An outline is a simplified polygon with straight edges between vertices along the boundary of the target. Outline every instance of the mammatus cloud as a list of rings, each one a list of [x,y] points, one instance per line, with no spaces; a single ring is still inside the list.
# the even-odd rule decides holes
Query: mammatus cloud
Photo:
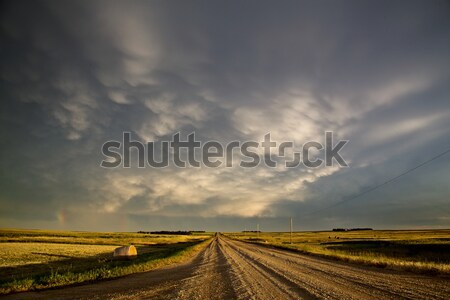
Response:
[[[416,172],[393,186],[343,206],[308,214],[356,194],[404,171],[449,147],[450,85],[449,4],[445,1],[412,1],[406,9],[401,2],[372,3],[363,1],[327,4],[310,1],[280,3],[275,10],[272,3],[228,3],[187,3],[84,1],[73,3],[42,1],[25,4],[10,2],[4,4],[1,20],[1,155],[0,202],[1,226],[101,229],[110,229],[112,216],[124,221],[115,230],[133,230],[145,227],[186,227],[216,230],[239,230],[262,217],[268,229],[281,230],[286,216],[293,215],[304,228],[319,229],[337,226],[444,226],[449,226],[450,207],[447,202],[449,170],[446,158]],[[203,141],[261,140],[268,131],[276,142],[292,141],[299,146],[310,140],[323,140],[325,131],[333,131],[337,138],[351,141],[341,152],[351,167],[295,168],[226,168],[104,169],[99,166],[102,159],[101,146],[107,140],[120,139],[125,130],[142,142],[168,140],[175,132],[194,133]]]

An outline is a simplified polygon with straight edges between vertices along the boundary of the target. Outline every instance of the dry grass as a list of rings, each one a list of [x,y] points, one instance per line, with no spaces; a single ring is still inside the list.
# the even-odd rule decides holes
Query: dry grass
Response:
[[[172,235],[151,235],[131,233],[103,233],[24,230],[0,230],[0,294],[5,293],[60,286],[121,276],[133,273],[147,271],[162,266],[186,260],[195,254],[210,238],[211,234],[194,235],[190,236]],[[135,244],[138,252],[138,257],[131,261],[118,261],[113,259],[113,250],[119,245],[128,245]]]
[[[394,231],[387,230],[383,231],[361,231],[339,232],[294,232],[291,245],[290,240],[290,233],[262,233],[258,236],[254,233],[233,233],[227,234],[233,238],[250,242],[274,245],[278,247],[290,249],[310,254],[357,263],[387,268],[407,270],[421,273],[450,274],[450,230],[400,230]]]
[[[146,245],[166,243],[185,242],[189,242],[195,240],[200,240],[210,236],[212,233],[202,233],[190,235],[165,235],[133,233],[99,232],[85,232],[63,231],[35,230],[7,229],[0,229],[0,243],[5,242],[27,242],[50,243],[77,244],[106,245],[127,245],[131,244],[136,245]]]
[[[70,258],[84,258],[99,255],[110,255],[117,246],[99,245],[85,245],[63,244],[41,243],[36,243],[4,243],[0,244],[0,268],[7,267],[22,266],[32,264],[43,264],[63,260]]]

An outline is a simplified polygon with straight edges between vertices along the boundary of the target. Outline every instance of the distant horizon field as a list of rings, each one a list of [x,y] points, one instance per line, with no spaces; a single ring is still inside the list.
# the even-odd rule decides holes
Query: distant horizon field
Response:
[[[34,232],[40,231],[41,232],[66,233],[68,232],[77,233],[110,233],[119,234],[123,233],[126,234],[131,233],[142,234],[138,231],[148,232],[153,231],[168,231],[172,232],[181,231],[189,231],[193,232],[193,235],[206,234],[212,234],[217,232],[228,233],[240,232],[244,232],[244,230],[232,231],[207,231],[201,232],[197,230],[177,229],[178,230],[158,229],[140,229],[133,231],[118,231],[88,230],[66,229],[57,229],[35,228],[0,227],[0,234],[5,231]],[[450,230],[450,227],[446,228],[398,228],[400,229],[392,228],[377,228],[373,227],[372,230],[366,230],[369,231],[441,231]],[[333,232],[333,228],[328,229],[302,230],[293,230],[292,232],[302,233],[311,232]],[[273,233],[289,233],[289,230],[284,231],[276,230],[260,230],[260,232]],[[352,229],[355,227],[337,227],[336,228]],[[348,230],[351,232],[357,231],[359,230]],[[246,232],[256,231],[251,229]],[[366,231],[365,229],[360,231]]]
[[[117,245],[129,244],[148,245],[158,243],[169,243],[174,241],[173,236],[177,236],[178,237],[177,241],[190,241],[190,240],[212,235],[213,233],[209,232],[199,233],[194,233],[190,235],[150,234],[134,232],[114,232],[82,231],[72,231],[32,229],[0,229],[0,243],[5,242],[35,242],[58,243],[81,244]],[[145,239],[147,238],[151,238],[151,240]]]

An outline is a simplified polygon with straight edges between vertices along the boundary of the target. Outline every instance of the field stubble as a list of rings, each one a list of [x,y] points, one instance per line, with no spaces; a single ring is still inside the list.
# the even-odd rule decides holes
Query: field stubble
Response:
[[[128,233],[105,233],[26,230],[0,230],[0,294],[5,293],[53,287],[117,277],[134,273],[148,271],[155,268],[183,261],[191,257],[203,246],[205,240],[210,238],[211,234],[183,235],[159,235]],[[134,244],[138,251],[138,257],[132,260],[115,260],[112,256],[113,251],[117,246]]]

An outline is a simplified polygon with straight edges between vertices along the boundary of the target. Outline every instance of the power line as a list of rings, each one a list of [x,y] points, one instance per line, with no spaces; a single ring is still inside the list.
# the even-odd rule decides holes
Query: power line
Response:
[[[371,192],[398,179],[399,178],[410,173],[419,168],[445,155],[450,152],[450,149],[447,150],[416,166],[382,183],[362,192],[354,196],[335,203],[331,205],[311,212],[305,214],[313,214],[332,208],[342,204],[353,200]]]

